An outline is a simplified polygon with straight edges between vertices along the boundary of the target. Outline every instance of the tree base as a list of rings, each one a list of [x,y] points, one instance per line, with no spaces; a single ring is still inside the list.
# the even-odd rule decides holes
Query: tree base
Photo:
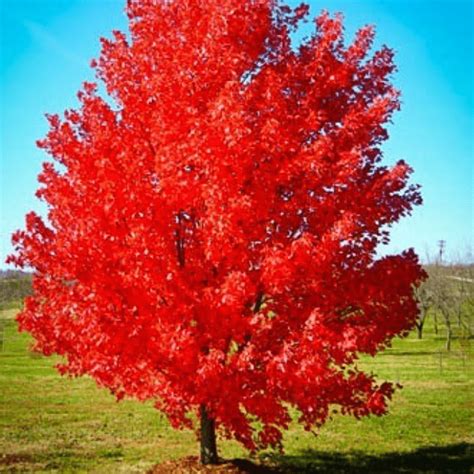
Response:
[[[217,453],[215,426],[214,420],[209,416],[205,406],[201,404],[200,411],[201,422],[200,431],[200,439],[201,463],[204,465],[213,465],[218,464],[219,459]]]

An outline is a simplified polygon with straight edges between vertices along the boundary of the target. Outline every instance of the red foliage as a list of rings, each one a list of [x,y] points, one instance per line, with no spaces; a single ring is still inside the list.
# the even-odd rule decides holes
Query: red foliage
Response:
[[[66,357],[60,372],[76,375],[87,374],[121,398],[153,399],[175,426],[192,425],[188,415],[204,403],[220,430],[251,449],[280,443],[281,431],[290,421],[288,406],[296,407],[307,430],[322,425],[335,404],[344,413],[360,416],[384,413],[394,388],[389,383],[380,383],[357,367],[358,353],[374,354],[413,327],[417,310],[411,287],[424,277],[413,250],[378,260],[375,251],[378,244],[388,241],[388,228],[422,201],[417,186],[408,184],[411,168],[402,161],[390,168],[383,165],[380,144],[388,137],[385,125],[399,106],[399,96],[389,80],[395,68],[388,47],[369,55],[373,39],[372,27],[361,28],[351,46],[344,46],[342,18],[322,13],[315,21],[315,33],[295,51],[288,36],[307,15],[307,6],[292,10],[275,0],[129,0],[130,35],[114,32],[113,40],[103,39],[101,57],[92,63],[112,100],[100,97],[95,84],[86,83],[79,94],[80,108],[48,117],[51,131],[39,144],[60,166],[45,162],[37,195],[49,205],[48,223],[32,212],[26,218],[26,230],[14,234],[15,252],[7,261],[35,269],[34,291],[18,318],[22,329],[32,333],[44,354],[58,353]]]

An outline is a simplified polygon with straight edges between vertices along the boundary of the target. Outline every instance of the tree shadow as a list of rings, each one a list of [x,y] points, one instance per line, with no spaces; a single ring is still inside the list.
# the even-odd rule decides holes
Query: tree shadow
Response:
[[[395,452],[378,455],[371,455],[358,451],[348,453],[334,452],[325,452],[311,449],[303,451],[299,454],[291,456],[285,455],[277,455],[271,456],[271,460],[280,467],[280,471],[268,471],[270,472],[295,473],[307,474],[311,473],[350,474],[370,474],[374,473],[387,474],[428,473],[441,474],[472,474],[474,470],[474,445],[467,443],[459,443],[445,446],[435,446],[423,447],[407,453],[399,453]]]
[[[394,351],[388,352],[390,351],[380,352],[377,356],[377,357],[384,356],[436,356],[440,353],[439,352],[434,350],[432,351]]]
[[[474,474],[474,444],[459,443],[445,446],[433,446],[425,447],[406,453],[391,452],[379,455],[369,455],[361,451],[345,452],[330,452],[311,449],[302,451],[294,455],[266,455],[261,464],[241,459],[228,460],[220,465],[204,468],[200,465],[197,457],[184,458],[157,465],[147,472],[156,474],[185,473],[196,473],[237,474],[307,474],[314,473],[339,474]],[[113,450],[104,452],[92,462],[97,453],[82,452],[80,457],[73,451],[65,451],[53,453],[41,453],[0,455],[0,471],[11,472],[73,472],[96,472],[102,461],[110,461],[110,457],[117,458],[119,467],[122,452]]]

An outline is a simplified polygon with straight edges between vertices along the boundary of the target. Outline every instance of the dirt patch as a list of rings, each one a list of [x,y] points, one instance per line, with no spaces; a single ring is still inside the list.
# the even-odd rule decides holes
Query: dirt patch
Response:
[[[30,463],[34,460],[34,456],[33,456],[29,454],[2,454],[4,455],[0,455],[0,465],[8,465],[20,463]]]
[[[283,472],[273,467],[256,464],[250,461],[238,459],[234,460],[222,460],[216,465],[202,465],[197,457],[187,457],[182,459],[166,462],[155,466],[146,474],[278,474]]]

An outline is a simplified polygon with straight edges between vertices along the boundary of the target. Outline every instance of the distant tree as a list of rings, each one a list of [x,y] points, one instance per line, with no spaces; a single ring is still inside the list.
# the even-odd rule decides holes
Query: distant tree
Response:
[[[406,334],[414,325],[418,308],[411,288],[425,276],[412,250],[378,259],[375,248],[388,240],[388,228],[421,202],[418,186],[407,184],[412,169],[402,160],[390,168],[382,165],[381,143],[388,137],[385,125],[399,106],[399,95],[390,82],[393,52],[385,46],[369,56],[374,34],[370,26],[359,30],[352,45],[344,46],[342,19],[324,13],[315,20],[316,31],[297,51],[291,47],[290,34],[308,13],[305,4],[293,10],[278,1],[232,0],[128,1],[130,36],[114,31],[114,40],[102,39],[102,53],[94,65],[113,102],[100,97],[95,84],[86,83],[79,95],[81,108],[48,117],[52,129],[40,144],[61,166],[45,163],[37,195],[49,205],[48,223],[32,212],[26,217],[26,229],[13,235],[16,251],[8,262],[35,269],[34,292],[18,318],[21,328],[32,333],[40,350],[65,356],[59,371],[76,375],[88,374],[120,398],[152,399],[175,427],[192,426],[194,412],[201,425],[201,458],[204,463],[217,462],[215,429],[253,449],[281,443],[281,432],[290,422],[289,406],[295,406],[306,429],[322,426],[333,406],[357,417],[384,414],[394,389],[390,383],[380,383],[356,366],[359,353],[375,354],[389,345],[393,337]]]
[[[433,290],[431,287],[431,282],[429,279],[425,281],[420,285],[414,287],[415,296],[418,303],[418,314],[415,323],[417,329],[417,333],[418,339],[422,339],[424,325],[430,309],[434,304],[434,299]]]
[[[446,273],[443,271],[444,269],[438,267],[434,267],[429,276],[432,285],[435,307],[441,316],[446,330],[446,350],[450,352],[452,344],[453,332],[452,324],[453,322],[455,298],[453,284],[447,277]]]
[[[474,295],[474,266],[464,263],[461,261],[453,265],[449,277],[454,288],[454,299],[453,310],[458,328],[466,337],[470,337],[472,333]]]
[[[473,265],[461,259],[456,263],[443,263],[438,259],[428,259],[429,263],[426,267],[428,278],[415,291],[421,312],[422,301],[428,304],[428,299],[432,304],[432,311],[435,321],[436,334],[438,334],[436,316],[440,316],[446,331],[446,350],[451,351],[453,336],[470,338],[472,331],[474,291]],[[421,313],[417,318],[420,319]]]

